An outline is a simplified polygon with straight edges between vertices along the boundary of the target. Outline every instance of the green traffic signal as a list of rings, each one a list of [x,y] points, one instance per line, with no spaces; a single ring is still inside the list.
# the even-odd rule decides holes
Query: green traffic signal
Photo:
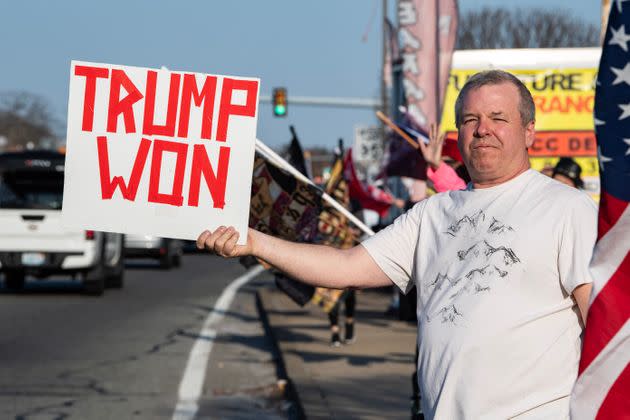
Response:
[[[277,116],[284,116],[286,113],[286,107],[283,105],[279,104],[274,107],[274,114]]]
[[[281,117],[285,117],[287,114],[287,107],[288,103],[287,98],[287,92],[286,88],[274,88],[272,98],[273,96],[273,112],[275,116]]]

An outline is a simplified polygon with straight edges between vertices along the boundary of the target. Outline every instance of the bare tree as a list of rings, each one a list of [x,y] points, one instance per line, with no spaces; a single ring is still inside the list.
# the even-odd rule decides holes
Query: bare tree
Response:
[[[533,48],[589,47],[599,45],[599,28],[592,24],[587,23],[573,16],[566,10],[550,10],[540,9],[516,10],[501,8],[483,8],[478,11],[471,11],[461,16],[458,31],[457,49]]]
[[[57,138],[59,123],[54,117],[49,105],[42,97],[26,92],[3,92],[0,96],[0,136],[6,138],[6,149],[19,149],[31,146],[36,147],[53,144]]]

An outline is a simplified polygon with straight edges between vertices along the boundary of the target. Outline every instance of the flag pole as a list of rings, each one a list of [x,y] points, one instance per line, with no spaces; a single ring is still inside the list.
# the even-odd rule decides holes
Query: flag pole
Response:
[[[376,114],[379,119],[392,129],[408,143],[414,149],[418,150],[420,146],[419,146],[417,142],[415,141],[404,131],[396,124],[390,120],[387,116],[380,111],[377,111]]]
[[[311,181],[311,180],[296,169],[288,162],[276,153],[259,139],[256,139],[256,150],[273,163],[285,170],[299,180],[317,188],[322,192],[322,198],[328,203],[345,216],[361,230],[369,236],[373,236],[374,232],[332,197]]]

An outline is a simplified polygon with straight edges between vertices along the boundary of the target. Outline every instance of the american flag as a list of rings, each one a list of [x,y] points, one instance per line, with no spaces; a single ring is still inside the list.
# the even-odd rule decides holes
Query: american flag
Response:
[[[615,0],[612,4],[600,62],[595,99],[594,118],[598,147],[602,191],[599,212],[598,238],[590,268],[594,279],[593,290],[591,295],[578,379],[574,388],[571,403],[571,419],[630,419],[630,209],[628,205],[630,198],[630,2],[626,0]]]

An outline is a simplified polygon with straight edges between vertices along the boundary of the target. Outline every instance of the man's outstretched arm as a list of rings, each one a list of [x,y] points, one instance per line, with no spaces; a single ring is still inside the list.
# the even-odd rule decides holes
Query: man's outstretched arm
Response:
[[[292,277],[310,285],[331,288],[358,288],[379,287],[392,285],[391,281],[373,260],[364,247],[360,245],[344,250],[322,245],[296,243],[277,238],[252,229],[248,230],[247,241],[245,245],[236,245],[239,234],[232,228],[220,227],[213,232],[205,231],[197,238],[197,248],[205,249],[224,257],[236,257],[246,255],[252,255],[265,261]]]

